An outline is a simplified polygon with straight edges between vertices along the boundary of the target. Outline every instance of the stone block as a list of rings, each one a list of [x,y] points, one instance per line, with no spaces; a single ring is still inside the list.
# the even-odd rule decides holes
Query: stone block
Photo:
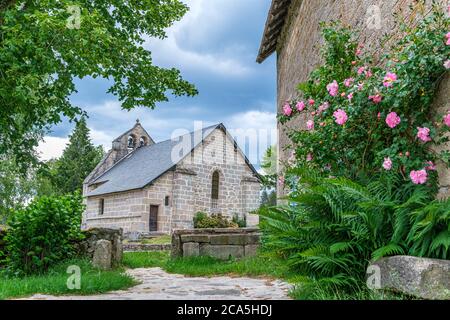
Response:
[[[408,256],[394,256],[381,259],[373,263],[368,270],[368,274],[373,275],[373,270],[379,270],[379,283],[369,283],[377,289],[391,290],[424,299],[429,299],[450,300],[450,260],[431,259]]]
[[[210,242],[210,236],[206,234],[204,235],[191,235],[187,234],[189,235],[181,235],[181,241],[182,243],[193,242],[206,243]]]
[[[244,246],[240,245],[218,245],[202,244],[200,247],[200,256],[208,256],[216,258],[222,260],[227,260],[231,258],[235,258],[238,259],[244,257]]]
[[[188,243],[184,243],[183,246],[183,257],[193,257],[199,256],[199,244],[194,242],[190,242]]]
[[[212,235],[210,238],[210,243],[213,245],[245,245],[246,237],[245,235],[235,234],[229,234],[227,235]]]
[[[112,245],[111,241],[105,240],[98,240],[95,245],[95,248],[92,262],[93,266],[104,270],[108,270],[111,269],[112,265]]]
[[[244,253],[245,257],[252,257],[257,255],[257,251],[259,247],[259,245],[257,244],[247,244],[249,245],[245,245],[244,249]]]
[[[259,244],[260,242],[260,234],[247,234],[245,240],[245,244]]]

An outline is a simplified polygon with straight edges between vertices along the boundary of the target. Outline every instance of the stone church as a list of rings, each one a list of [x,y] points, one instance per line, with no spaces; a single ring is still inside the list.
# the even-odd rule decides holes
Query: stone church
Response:
[[[352,26],[360,32],[358,41],[363,45],[365,50],[372,54],[376,61],[381,57],[385,50],[390,48],[389,44],[399,39],[402,35],[395,16],[404,18],[406,22],[412,25],[429,13],[433,2],[432,0],[419,1],[414,0],[272,0],[257,58],[257,63],[262,63],[270,56],[276,52],[277,78],[277,113],[281,114],[284,103],[298,97],[297,85],[307,80],[310,74],[320,62],[319,50],[323,41],[321,34],[320,23],[339,20],[345,25]],[[291,150],[285,146],[290,143],[285,128],[306,129],[307,115],[298,117],[283,125],[278,122],[278,161],[281,166],[289,159]],[[434,102],[436,113],[445,114],[450,108],[450,100],[448,94],[450,90],[450,76],[448,72],[446,76],[440,83],[440,88]],[[450,197],[450,170],[442,164],[438,164],[438,170],[440,178],[440,197]],[[449,4],[448,0],[438,0],[434,2],[441,6],[444,12]],[[383,46],[381,39],[388,34],[388,40]],[[278,187],[278,193],[280,197],[284,193]]]
[[[258,216],[251,213],[259,207],[260,191],[260,176],[222,124],[212,126],[172,139],[156,143],[137,120],[134,127],[120,136],[112,142],[112,148],[92,172],[84,181],[83,192],[86,208],[83,218],[83,228],[97,227],[122,228],[125,233],[170,233],[173,229],[193,228],[193,218],[196,212],[219,213],[231,219],[235,215],[246,218],[247,226],[254,226],[258,224]]]

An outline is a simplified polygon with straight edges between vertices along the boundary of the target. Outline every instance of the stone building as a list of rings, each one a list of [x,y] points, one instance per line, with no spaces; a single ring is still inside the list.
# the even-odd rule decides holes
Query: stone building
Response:
[[[259,175],[223,125],[219,124],[172,139],[156,143],[137,121],[134,127],[113,141],[112,148],[84,182],[83,190],[86,206],[86,210],[83,216],[83,228],[98,227],[121,228],[126,232],[148,233],[152,232],[169,233],[174,229],[193,228],[193,217],[196,212],[219,213],[231,218],[235,215],[246,218],[248,227],[258,225],[258,217],[251,212],[259,207],[260,189]]]
[[[323,42],[320,31],[320,22],[340,20],[343,24],[352,26],[360,32],[359,41],[365,49],[372,53],[376,61],[383,53],[384,48],[389,48],[389,43],[398,39],[401,35],[395,15],[405,18],[406,22],[412,24],[427,15],[430,11],[433,0],[288,0],[273,0],[271,5],[257,59],[257,63],[261,63],[276,51],[277,57],[277,113],[281,114],[284,103],[298,96],[297,85],[307,80],[311,71],[320,63],[319,47]],[[285,132],[287,128],[306,129],[307,115],[297,117],[284,125],[278,124],[278,161],[280,165],[289,158],[289,151],[283,148],[291,142]],[[448,94],[450,90],[450,77],[447,73],[446,78],[441,81],[440,88],[435,100],[436,112],[444,114],[450,109],[450,100]],[[438,164],[438,169],[440,176],[440,197],[446,197],[450,195],[450,170],[442,164]],[[445,10],[446,6],[450,4],[448,0],[435,1]],[[381,39],[388,34],[388,41],[383,45]]]

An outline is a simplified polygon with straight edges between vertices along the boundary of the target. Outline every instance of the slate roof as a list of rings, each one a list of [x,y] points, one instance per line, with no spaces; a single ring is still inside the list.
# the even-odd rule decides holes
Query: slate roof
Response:
[[[268,15],[260,47],[257,58],[257,62],[261,63],[268,57],[276,50],[278,40],[286,19],[292,0],[272,0],[271,6]]]
[[[185,136],[181,136],[177,139],[171,139],[137,149],[122,159],[112,167],[92,182],[90,185],[100,184],[97,188],[88,193],[87,196],[96,196],[113,193],[142,189],[153,182],[165,173],[175,167],[178,162],[191,153],[194,148],[201,144],[204,139],[216,129],[221,128],[226,132],[225,128],[222,124],[218,124],[202,129],[202,139],[194,139],[194,135],[199,133],[198,131],[189,133],[190,136],[188,141],[192,141],[191,149],[183,150],[183,153],[175,163],[172,158],[172,150],[179,142],[181,138],[189,138]],[[244,155],[245,160],[255,174],[257,174],[257,172]]]

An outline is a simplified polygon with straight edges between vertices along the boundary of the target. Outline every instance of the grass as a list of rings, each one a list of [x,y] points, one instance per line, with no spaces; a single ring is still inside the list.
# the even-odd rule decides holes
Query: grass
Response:
[[[142,240],[141,243],[146,244],[171,244],[171,236],[169,235],[162,235],[164,236],[153,237],[155,238],[146,239]]]
[[[107,271],[103,271],[95,268],[86,260],[71,260],[63,263],[53,268],[43,275],[38,275],[19,278],[9,277],[0,273],[0,300],[6,299],[23,297],[35,294],[64,295],[87,295],[103,293],[110,291],[128,288],[137,284],[133,278],[125,274],[122,269]],[[80,267],[81,271],[81,288],[78,290],[70,290],[67,285],[67,280],[72,275],[67,273],[67,266],[76,265]]]

